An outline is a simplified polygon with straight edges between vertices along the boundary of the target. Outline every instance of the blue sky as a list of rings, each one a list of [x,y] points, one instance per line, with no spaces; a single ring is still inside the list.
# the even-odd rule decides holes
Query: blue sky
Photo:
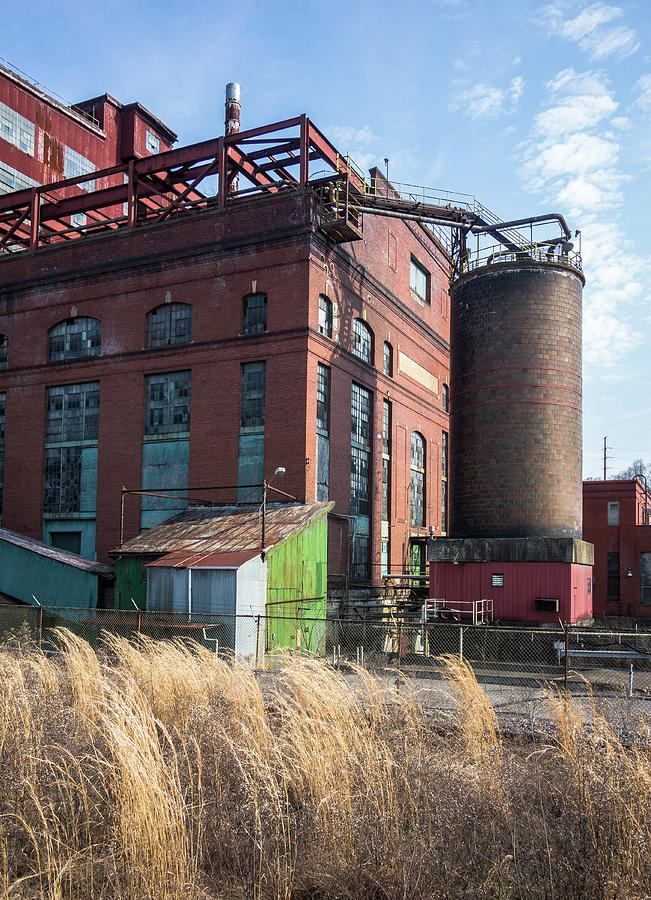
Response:
[[[472,194],[503,219],[561,211],[573,229],[581,229],[586,285],[584,293],[584,474],[597,477],[602,471],[602,436],[608,435],[609,475],[623,468],[636,456],[651,462],[651,346],[649,204],[651,193],[651,12],[647,0],[608,2],[500,0],[405,0],[400,4],[354,0],[339,4],[318,0],[226,3],[203,0],[106,0],[84,4],[70,0],[36,0],[4,9],[0,55],[71,102],[106,92],[125,102],[139,100],[177,132],[183,144],[222,134],[224,85],[228,80],[241,82],[243,129],[305,112],[364,168],[388,160],[391,179]]]

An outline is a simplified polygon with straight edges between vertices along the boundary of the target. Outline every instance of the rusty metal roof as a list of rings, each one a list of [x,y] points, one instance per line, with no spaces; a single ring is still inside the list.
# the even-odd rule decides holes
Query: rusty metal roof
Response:
[[[25,535],[2,528],[0,528],[0,540],[37,554],[90,573],[104,575],[112,575],[114,571],[112,566],[88,559],[68,551],[49,545]]]
[[[237,552],[261,549],[261,507],[257,504],[253,506],[190,507],[167,521],[144,532],[134,538],[123,543],[112,552],[111,556],[132,555],[163,554],[179,551],[194,553]],[[333,508],[334,503],[315,502],[307,504],[290,504],[268,503],[266,508],[265,529],[265,547],[269,548],[294,534],[316,518],[320,518]]]
[[[226,552],[204,552],[196,553],[185,551],[174,551],[159,558],[147,564],[147,567],[182,568],[221,568],[236,569],[253,558],[259,556],[260,549],[236,552],[232,551]]]

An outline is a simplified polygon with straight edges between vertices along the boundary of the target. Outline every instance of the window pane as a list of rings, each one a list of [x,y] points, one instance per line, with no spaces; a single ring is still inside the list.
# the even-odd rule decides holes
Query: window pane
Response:
[[[93,318],[77,317],[57,324],[48,333],[48,352],[50,361],[59,361],[99,356],[101,352],[101,320]]]
[[[370,364],[372,363],[372,333],[370,329],[363,320],[358,318],[353,320],[353,346],[352,351],[357,357]]]
[[[358,385],[353,383],[351,391],[351,441],[360,445],[366,449],[370,449],[370,417],[371,397],[370,392]]]
[[[180,303],[171,303],[162,305],[147,313],[147,346],[153,348],[185,343],[192,341],[193,308],[190,304]]]
[[[8,339],[7,335],[0,334],[0,370],[8,368]]]
[[[385,341],[384,346],[384,374],[390,377],[394,376],[393,375],[393,353],[391,344]]]
[[[188,433],[190,426],[191,371],[158,374],[146,377],[145,422],[144,435]]]
[[[260,333],[265,331],[267,327],[267,299],[266,294],[250,294],[244,298],[243,317],[243,334],[249,334]]]
[[[266,362],[261,362],[242,364],[241,413],[241,427],[247,427],[264,426],[265,420]]]
[[[412,256],[410,262],[410,289],[418,298],[429,303],[429,271],[423,266]]]
[[[332,304],[328,297],[322,294],[319,297],[319,332],[324,335],[330,338],[332,337],[333,318],[332,313]]]
[[[99,382],[59,386],[47,388],[46,403],[46,442],[51,443],[74,441],[96,441],[98,437]]]
[[[327,432],[328,427],[329,389],[329,368],[319,362],[317,376],[317,428]]]

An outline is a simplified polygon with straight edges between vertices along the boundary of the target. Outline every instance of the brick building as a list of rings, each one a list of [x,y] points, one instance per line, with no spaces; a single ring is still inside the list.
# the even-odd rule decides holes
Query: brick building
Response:
[[[127,495],[122,516],[121,489],[188,487],[190,498],[220,502],[257,499],[256,485],[282,465],[287,474],[275,484],[302,501],[335,500],[331,570],[363,583],[378,582],[382,571],[424,566],[427,531],[445,532],[446,509],[449,349],[449,261],[433,231],[417,223],[357,211],[350,198],[364,193],[363,179],[305,116],[172,151],[175,134],[138,104],[122,105],[107,95],[67,109],[12,73],[0,69],[0,239],[0,462],[3,466],[2,526],[102,561],[120,541],[176,512],[187,501]],[[239,490],[197,490],[239,484]]]
[[[594,567],[593,612],[595,616],[638,618],[651,618],[651,499],[644,484],[636,479],[628,480],[587,481],[583,483],[583,526],[585,539],[594,545]]]

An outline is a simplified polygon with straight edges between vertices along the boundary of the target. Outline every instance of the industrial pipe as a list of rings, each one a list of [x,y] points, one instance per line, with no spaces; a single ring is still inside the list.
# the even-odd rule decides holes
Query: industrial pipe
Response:
[[[548,214],[501,222],[471,227],[472,234],[478,234],[496,231],[501,231],[507,228],[533,224],[553,220],[557,220],[565,234],[566,241],[569,241],[571,237],[571,232],[563,216],[557,213]]]
[[[472,228],[470,223],[456,221],[452,219],[447,219],[431,217],[426,215],[422,216],[414,214],[383,210],[373,207],[360,207],[356,209],[362,213],[366,213],[374,215],[384,216],[406,220],[416,221],[422,224],[431,224],[443,226],[456,227],[467,229]]]

